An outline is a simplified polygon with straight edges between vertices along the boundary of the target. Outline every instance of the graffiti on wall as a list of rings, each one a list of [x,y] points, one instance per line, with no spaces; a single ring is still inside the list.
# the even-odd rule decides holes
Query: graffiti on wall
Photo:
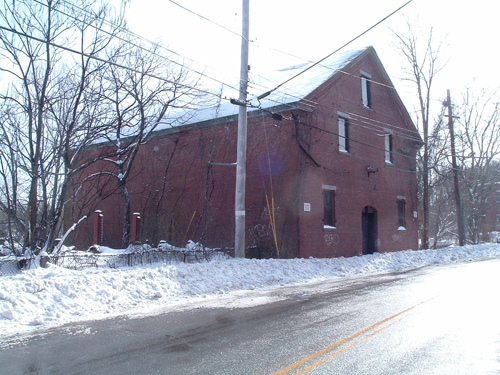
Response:
[[[259,238],[264,238],[272,236],[272,229],[270,224],[258,224],[249,229],[249,234],[250,238],[256,239]]]
[[[340,241],[340,237],[335,233],[325,233],[324,236],[324,241],[327,247],[333,246],[334,245],[338,245]]]
[[[266,205],[262,211],[260,219],[260,223],[255,225],[249,229],[248,228],[248,233],[249,239],[253,241],[255,245],[256,240],[267,239],[272,239],[273,235],[272,226],[270,220],[270,213]],[[274,208],[274,214],[277,222],[279,215],[280,210],[279,206]]]

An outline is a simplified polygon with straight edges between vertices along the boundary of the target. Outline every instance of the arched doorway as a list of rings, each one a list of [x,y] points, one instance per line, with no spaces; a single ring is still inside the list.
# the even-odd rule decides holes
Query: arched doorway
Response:
[[[377,229],[377,214],[376,209],[370,206],[366,206],[362,212],[362,251],[363,255],[368,254],[372,254],[376,251]]]

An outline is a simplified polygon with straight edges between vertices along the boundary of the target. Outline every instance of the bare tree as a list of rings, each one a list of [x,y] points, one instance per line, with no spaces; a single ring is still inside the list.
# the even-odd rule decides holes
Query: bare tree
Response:
[[[494,184],[500,180],[499,171],[497,165],[500,155],[500,104],[495,95],[489,94],[482,89],[478,94],[468,88],[463,97],[463,103],[460,110],[460,116],[458,120],[457,139],[458,150],[456,155],[463,161],[460,169],[462,173],[462,184],[464,196],[468,236],[472,243],[478,243],[480,239],[480,221],[487,209],[487,199],[493,194]]]
[[[470,90],[466,90],[461,105],[454,106],[453,113],[458,115],[455,121],[455,134],[457,170],[452,165],[452,154],[449,148],[442,146],[449,144],[450,133],[446,131],[442,121],[437,122],[429,139],[430,143],[429,163],[432,180],[430,187],[430,236],[434,239],[432,247],[436,248],[440,242],[447,244],[454,243],[459,236],[456,218],[458,214],[456,206],[453,202],[455,190],[453,179],[454,173],[458,172],[463,209],[466,220],[468,242],[477,243],[488,237],[487,229],[482,227],[483,221],[489,208],[489,202],[496,188],[495,184],[500,180],[500,171],[499,164],[500,148],[499,103],[495,96],[482,91],[475,93]]]
[[[405,34],[394,32],[399,44],[398,49],[406,59],[408,63],[405,80],[410,82],[415,86],[418,103],[417,117],[416,122],[422,132],[424,144],[423,149],[419,153],[419,169],[421,181],[421,186],[422,206],[421,210],[423,218],[422,229],[422,238],[421,248],[429,248],[430,190],[432,180],[431,175],[432,167],[430,163],[431,148],[431,144],[429,136],[432,131],[430,123],[432,114],[431,103],[431,96],[434,80],[436,76],[442,68],[439,64],[438,58],[441,44],[435,42],[433,38],[433,29],[430,30],[423,43],[420,42],[411,25],[407,23],[407,30]]]
[[[19,154],[17,154],[19,138],[15,131],[18,127],[16,121],[16,116],[11,113],[13,109],[8,103],[2,102],[2,106],[0,110],[0,174],[1,178],[0,189],[0,210],[5,215],[7,227],[5,231],[9,241],[11,249],[14,249],[16,244],[25,230],[25,222],[21,218],[21,209],[18,205],[19,177]]]
[[[103,159],[112,166],[104,173],[115,179],[120,191],[123,208],[122,246],[127,247],[130,241],[131,219],[131,210],[130,195],[127,185],[128,181],[135,177],[132,173],[134,162],[140,147],[148,141],[153,133],[160,125],[166,127],[182,122],[182,115],[178,114],[170,118],[169,113],[179,108],[187,110],[198,100],[199,91],[193,88],[198,84],[189,80],[186,68],[181,64],[177,65],[167,59],[160,54],[158,44],[149,50],[135,44],[132,49],[130,43],[120,45],[101,81],[106,86],[105,97],[109,110],[113,114],[111,119],[114,130],[107,137],[109,142],[115,150],[115,156]]]
[[[79,169],[84,168],[86,164],[77,165],[79,151],[102,134],[102,126],[109,123],[99,118],[99,86],[97,72],[106,65],[103,53],[122,27],[123,13],[115,14],[105,1],[85,0],[71,2],[48,0],[43,1],[13,0],[4,2],[4,6],[0,12],[0,19],[5,26],[0,33],[0,42],[3,50],[0,68],[8,83],[7,87],[0,95],[2,102],[2,133],[6,142],[1,149],[4,156],[11,152],[17,156],[10,160],[10,167],[4,169],[3,188],[8,189],[14,198],[2,202],[0,208],[16,219],[18,226],[24,225],[23,247],[33,249],[44,246],[50,252],[55,237],[60,230],[62,212],[69,180]],[[25,208],[25,220],[19,218],[19,200]]]
[[[429,238],[429,246],[435,249],[439,246],[441,241],[445,243],[449,242],[452,231],[456,228],[452,219],[454,211],[450,204],[453,200],[452,194],[453,190],[450,184],[451,173],[449,161],[449,133],[447,130],[444,119],[444,106],[443,111],[438,115],[431,133],[428,138],[429,146],[428,160],[429,182],[428,190],[429,196],[429,228],[428,232]],[[420,158],[418,165],[420,175],[422,174],[423,164]],[[420,192],[423,192],[423,179],[420,177],[419,182]]]
[[[451,172],[450,168],[440,170],[440,176],[436,182],[434,188],[432,189],[430,211],[430,232],[432,240],[431,248],[435,249],[444,246],[448,246],[456,235],[456,221],[454,217],[455,207],[453,204],[453,190]]]

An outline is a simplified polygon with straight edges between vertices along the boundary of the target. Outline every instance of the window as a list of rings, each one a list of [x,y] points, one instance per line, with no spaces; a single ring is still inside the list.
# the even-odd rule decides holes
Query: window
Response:
[[[391,131],[386,130],[384,134],[385,144],[385,162],[389,164],[393,164],[393,135]]]
[[[323,190],[324,210],[324,216],[323,220],[325,228],[335,228],[335,199],[336,187],[334,186],[324,185],[322,186]]]
[[[500,227],[500,214],[497,215],[496,225]]]
[[[349,151],[349,131],[348,116],[344,116],[340,117],[339,115],[338,122],[339,148],[339,152],[348,153]]]
[[[500,191],[496,191],[496,203],[500,203]]]
[[[362,98],[362,102],[363,106],[367,108],[371,108],[371,90],[370,85],[371,75],[365,72],[361,72],[361,80]]]
[[[406,201],[405,197],[401,196],[398,196],[397,200],[398,216],[398,230],[405,230],[406,226],[405,217],[405,207]]]

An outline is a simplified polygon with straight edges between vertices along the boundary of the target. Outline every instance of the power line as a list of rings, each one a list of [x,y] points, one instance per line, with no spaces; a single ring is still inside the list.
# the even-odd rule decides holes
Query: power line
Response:
[[[358,126],[371,129],[376,127],[382,131],[386,128],[391,128],[395,135],[397,135],[402,138],[405,138],[412,141],[419,142],[421,141],[418,131],[414,130],[405,129],[398,126],[368,118],[351,112],[344,112],[348,115],[354,117],[349,119],[349,122]],[[315,113],[325,118],[330,119],[336,115],[336,111],[332,116],[332,113],[325,113],[320,110],[316,108]],[[318,104],[319,107],[323,107],[328,110],[334,111],[333,107]],[[361,124],[366,124],[370,126],[370,127],[365,126]],[[280,104],[277,100],[275,103]],[[357,118],[356,120],[352,119]]]
[[[420,133],[416,130],[405,129],[386,123],[351,113],[347,113],[347,114],[359,117],[361,123],[366,123],[378,127],[382,126],[392,128],[397,128],[394,132],[395,134],[402,130],[403,132],[400,136],[416,142],[421,142]],[[312,109],[314,108],[317,112],[327,117],[332,115],[318,112],[318,107],[323,107],[324,109],[334,111],[334,107],[323,104],[303,97],[305,96],[289,88],[284,91],[279,91],[277,92],[292,98],[296,98],[299,101]],[[331,70],[335,73],[339,73],[353,78],[360,79],[361,77],[343,70],[341,69],[337,69],[322,65],[318,65]],[[395,87],[387,84],[370,79],[369,81],[374,84],[396,91]],[[267,88],[263,85],[249,83],[251,88],[256,89],[260,87]],[[267,100],[281,105],[286,104],[281,102],[278,100],[266,97]],[[263,78],[267,80],[265,77],[259,76]]]
[[[386,128],[390,128],[393,134],[401,138],[407,139],[414,142],[420,143],[421,141],[418,131],[408,130],[409,134],[401,131],[407,130],[396,125],[394,125],[367,118],[353,113],[347,112],[346,114],[360,119],[349,118],[349,123],[356,126],[361,127],[372,130],[376,130],[378,129],[383,132]],[[328,119],[332,119],[336,114],[332,115],[331,113],[325,113],[320,110],[316,107],[315,113],[323,117]],[[335,108],[318,104],[319,107],[323,107],[332,112]],[[251,106],[251,107],[260,109],[267,112],[271,113],[273,112],[263,108],[259,105],[260,106]],[[278,100],[267,99],[274,102],[278,105],[283,105]],[[290,107],[290,109],[296,109],[290,105],[292,104],[284,104],[284,105]],[[412,132],[414,136],[411,135]]]
[[[288,118],[283,118],[290,121],[295,121],[300,124],[308,127],[312,129],[318,130],[335,136],[340,137],[338,133],[324,129],[314,125],[306,123],[302,121]],[[348,138],[350,143],[351,142],[356,143],[362,145],[366,147],[385,152],[387,150],[384,148],[378,147],[352,138]],[[392,153],[411,160],[415,160],[416,159],[412,157],[399,152],[394,151],[390,152]]]
[[[350,112],[345,113],[355,118],[359,118],[360,123],[365,123],[381,129],[386,128],[391,128],[395,133],[400,132],[402,138],[405,138],[414,141],[420,142],[421,140],[418,131],[414,130],[405,129],[398,126],[372,119]],[[406,132],[410,134],[414,134],[419,137],[416,138],[410,135],[405,135]]]
[[[250,40],[244,36],[210,19],[209,18],[199,14],[172,0],[167,0],[169,1],[173,4],[190,13],[207,21],[231,33],[247,41],[248,42],[250,42]]]
[[[104,32],[111,36],[140,49],[187,69],[201,76],[209,79],[222,85],[237,91],[237,88],[210,76],[182,64],[165,56],[159,54],[155,51],[147,49],[143,46],[122,38],[94,25],[87,23],[57,8],[54,9],[54,10],[79,22],[83,23],[96,29]],[[103,22],[112,27],[117,27],[121,30],[136,38],[144,40],[154,46],[158,47],[182,58],[195,62],[196,61],[181,55],[178,53],[150,40],[143,37],[119,25],[106,20]],[[214,21],[191,10],[171,0],[170,1],[174,4],[187,11],[230,32],[244,38],[239,34],[234,32],[228,28],[219,24]],[[316,63],[316,65],[356,78],[360,78],[361,77],[339,69],[335,69]],[[62,0],[67,6],[92,15],[93,17],[97,16],[88,10],[69,3],[65,0]],[[369,80],[371,83],[392,89],[396,89],[394,87],[374,80]],[[313,106],[319,105],[318,103],[307,99],[301,98],[304,102],[309,102]],[[43,6],[48,7],[47,5],[35,0],[38,3]],[[314,63],[309,60],[301,58],[301,59],[311,63]],[[264,76],[259,75],[257,76],[267,80]],[[286,54],[288,53],[285,52],[277,50],[276,51]],[[300,94],[295,93],[297,98],[299,98]],[[289,54],[287,54],[298,58],[300,57]],[[334,54],[335,52],[328,56],[328,57]],[[265,88],[265,86],[260,85],[260,86]],[[402,9],[406,4],[401,7]],[[372,28],[376,26],[375,24]]]
[[[300,124],[319,131],[336,136],[337,137],[342,137],[338,133],[325,129],[319,127],[302,121],[297,119],[278,115],[272,112],[265,109],[260,109],[263,111],[275,116],[277,120],[285,120],[293,122],[297,124]],[[353,142],[373,149],[386,152],[385,148],[378,147],[349,137],[349,142]],[[415,158],[396,151],[391,151],[392,154],[395,154],[400,156],[411,160],[415,160]]]
[[[416,169],[407,169],[401,168],[396,165],[390,165],[391,170],[396,170],[409,173],[416,173]],[[373,160],[368,158],[364,158],[353,154],[349,154],[349,158],[353,158],[359,160],[368,162],[372,162]],[[337,173],[341,173],[337,170],[334,170],[325,165],[321,165],[321,167],[332,172]],[[363,145],[367,145],[365,143],[353,140],[351,138],[348,140]],[[269,120],[259,122],[264,126],[267,125]],[[375,146],[371,147],[377,150],[384,151],[386,150],[382,148],[378,148]],[[403,154],[399,154],[397,155],[404,156],[410,158],[412,161],[416,159],[407,156]],[[328,133],[337,136],[337,134],[329,131],[325,131]],[[282,118],[285,120],[295,121],[294,119]],[[326,142],[324,138],[318,140],[321,142]],[[299,123],[308,126],[304,123],[299,121]],[[396,152],[393,152],[393,154],[397,154]],[[255,124],[256,127],[259,124]]]
[[[296,123],[297,124],[303,125],[309,128],[323,132],[332,135],[336,137],[342,137],[338,133],[325,129],[319,127],[302,121],[297,119],[287,117],[283,117],[280,119]],[[384,152],[386,151],[386,149],[369,144],[352,138],[348,138],[350,142],[358,144],[362,146],[368,147],[372,149]],[[395,151],[391,151],[391,153],[405,158],[415,162],[415,158],[402,153]],[[398,167],[394,165],[391,165],[391,168],[397,169],[402,171],[415,173],[415,170],[409,170]],[[351,154],[348,154],[352,157],[354,157],[360,160],[364,160],[364,159]],[[269,112],[264,109],[262,110],[265,112]],[[326,140],[320,139],[320,142]]]
[[[41,43],[47,44],[53,47],[61,49],[71,53],[75,54],[91,59],[107,64],[126,70],[152,78],[168,83],[172,84],[177,85],[177,82],[166,79],[157,75],[145,72],[125,66],[121,64],[86,53],[82,51],[78,51],[71,48],[60,45],[50,41],[44,40],[40,38],[19,31],[15,29],[0,26],[0,29],[9,32],[37,41]],[[179,87],[181,87],[196,91],[217,97],[219,99],[227,99],[229,98],[224,98],[219,94],[214,93],[209,91],[194,87],[180,84]]]
[[[362,36],[367,33],[393,15],[402,9],[414,0],[410,0],[398,8],[364,31],[334,51],[305,69],[285,81],[281,83],[273,89],[266,93],[261,96],[262,97],[267,94],[268,95],[278,89],[282,86],[294,79],[306,72],[341,50]]]
[[[387,129],[390,129],[393,135],[399,138],[408,140],[412,142],[420,143],[422,138],[408,135],[403,132],[405,129],[398,126],[386,123],[378,122],[371,119],[367,119],[367,121],[364,121],[350,117],[348,120],[349,125],[374,131],[378,131],[382,133]],[[314,111],[317,115],[332,121],[334,117],[333,115],[317,111]],[[351,116],[355,116],[353,113],[345,113]],[[332,122],[333,126],[336,125]],[[372,123],[369,121],[375,121]]]
[[[405,4],[395,11],[361,34],[347,43],[342,47],[337,50],[318,62],[316,62],[273,48],[267,47],[261,47],[267,49],[276,51],[283,54],[296,58],[300,59],[306,62],[314,64],[307,69],[309,69],[316,65],[336,71],[356,78],[360,78],[362,77],[337,69],[333,69],[327,66],[320,64],[321,62],[360,37],[397,12],[408,4],[411,0]],[[172,0],[168,0],[172,3],[188,12],[209,22],[223,29],[244,39],[245,39],[242,35],[216,22],[211,19],[183,6]],[[374,80],[368,79],[371,83],[394,89],[394,87]],[[260,46],[252,41],[253,45],[258,48],[262,46]],[[259,77],[266,79],[266,78],[260,75],[256,75]],[[274,90],[270,90],[270,92],[277,90],[275,88]],[[293,79],[294,77],[290,78]]]
[[[306,63],[314,64],[323,68],[328,69],[335,73],[340,73],[345,75],[351,77],[358,79],[362,78],[361,76],[345,71],[341,69],[337,69],[329,66],[315,63],[313,61],[301,58]],[[379,82],[372,79],[367,79],[369,82],[379,86],[385,87],[390,89],[395,90],[394,86]],[[318,103],[308,99],[303,99],[300,94],[288,88],[287,90],[294,93],[298,99],[300,98],[312,104],[313,105],[317,105]],[[263,98],[265,94],[269,94],[277,89],[269,90],[258,98]],[[261,75],[255,75],[261,78],[272,83],[269,79]],[[267,87],[263,85],[255,85],[260,86],[267,90]],[[305,70],[300,73],[297,76],[305,72]],[[293,76],[290,80],[294,78]]]
[[[68,47],[65,47],[52,42],[48,43],[55,47],[60,48],[67,51],[106,63],[131,71],[138,73],[138,71],[120,64],[112,62],[111,61],[102,59],[96,56],[90,55],[83,52],[74,50]],[[67,13],[62,11],[59,9],[55,9],[60,13],[92,27],[96,29],[104,32],[111,36],[116,37],[121,40],[131,44],[148,52],[156,55],[174,63],[179,64],[175,61],[167,58],[165,56],[159,55],[155,52],[144,48],[144,47],[124,39],[112,34],[107,31],[97,27],[97,26],[86,23]],[[4,27],[0,27],[5,30],[45,43],[46,41],[43,40],[18,31],[14,29],[9,29]],[[104,21],[108,24],[114,27],[118,27],[123,30],[130,34],[143,39],[149,42],[154,45],[156,44],[152,42],[135,34],[121,26],[112,23],[108,21]],[[209,91],[204,90],[196,88],[189,86],[184,86],[197,91],[216,96],[218,99],[222,99],[222,96]],[[174,83],[173,82],[153,74],[146,74],[146,75],[159,80],[170,83]],[[336,70],[339,72],[354,77],[358,77],[342,70]],[[76,7],[72,4],[68,4],[75,7],[80,10],[91,14],[88,10]],[[387,85],[373,81],[373,82],[384,86],[390,88],[394,87]],[[212,77],[207,76],[202,73],[194,71],[197,73],[208,78],[213,79]],[[316,106],[320,103],[312,101],[308,101]],[[298,96],[296,97],[307,102],[308,100]],[[34,0],[38,3],[44,6],[48,6],[36,0]],[[333,109],[333,108],[323,105],[324,107],[329,109]],[[376,121],[369,119],[365,118],[365,120],[370,121]],[[400,9],[410,2],[410,1],[398,9]],[[166,49],[167,51],[175,53],[175,52]],[[63,0],[67,5],[68,1]],[[314,65],[319,65],[321,61]],[[306,71],[304,71],[298,74],[300,75]],[[388,124],[384,124],[384,125],[393,126]],[[331,56],[333,53],[327,56],[327,57]],[[392,16],[396,11],[391,14]],[[388,16],[383,19],[389,18]],[[410,140],[419,141],[414,139]],[[234,89],[234,87],[228,86]],[[401,137],[405,137],[403,134]],[[376,26],[375,24],[372,28]],[[294,78],[293,76],[290,80]],[[351,121],[352,125],[354,123]],[[359,126],[363,126],[358,124],[357,124]],[[165,47],[159,46],[163,48]],[[282,103],[276,102],[280,104]],[[322,114],[326,116],[328,115]]]
[[[209,79],[217,83],[237,91],[237,88],[210,76],[207,75],[192,68],[158,53],[132,41],[119,36],[87,22],[85,22],[74,16],[62,11],[58,8],[54,8],[53,10],[58,12],[77,21],[93,28],[96,30],[101,31],[112,37],[116,38],[123,42],[145,51],[153,55],[157,56],[183,68],[191,71],[201,76]],[[122,26],[106,20],[104,22],[111,27],[117,27],[122,31],[138,39],[143,40],[155,47],[157,47],[175,55],[183,59],[187,59],[196,63],[196,61],[181,55],[178,53],[146,38],[135,33]],[[81,8],[74,4],[69,3],[65,0],[61,0],[69,7],[75,8],[82,12],[89,14],[94,17],[97,16],[86,9]],[[43,6],[48,7],[48,5],[36,0],[34,1]]]

